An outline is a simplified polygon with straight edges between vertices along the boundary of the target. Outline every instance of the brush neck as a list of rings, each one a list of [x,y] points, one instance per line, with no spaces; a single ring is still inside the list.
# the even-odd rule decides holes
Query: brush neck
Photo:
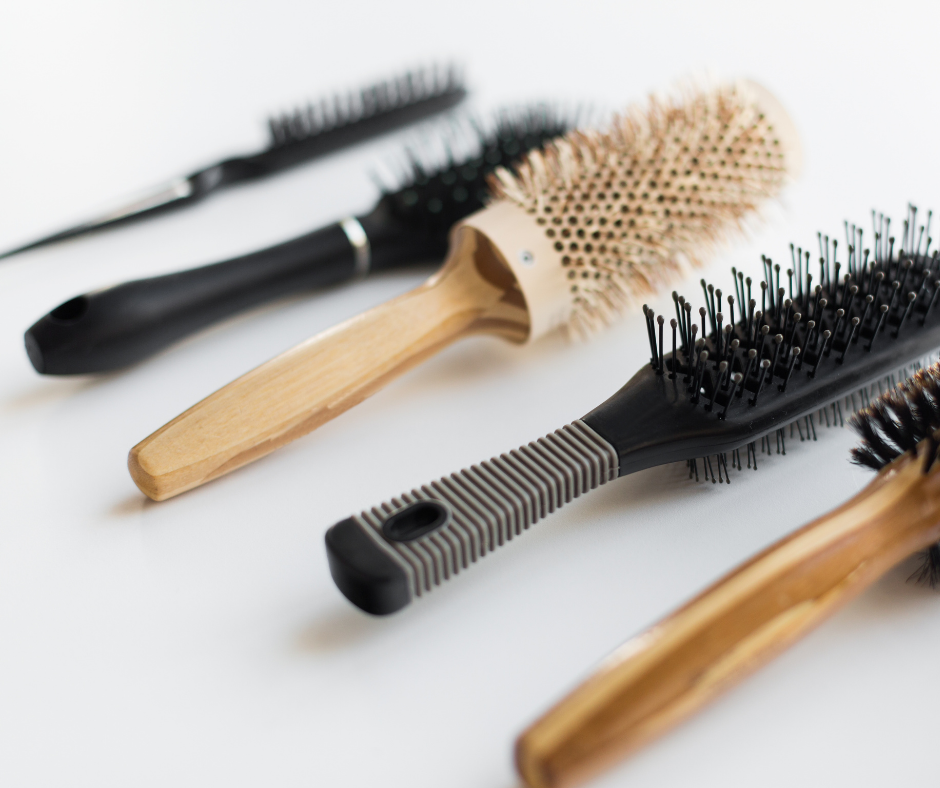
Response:
[[[619,477],[659,465],[687,460],[694,457],[730,451],[756,438],[746,422],[718,418],[716,412],[704,413],[702,404],[695,408],[690,402],[681,376],[671,379],[668,372],[660,376],[647,364],[615,394],[581,419],[616,449],[619,457]]]
[[[461,221],[457,228],[469,228],[486,237],[501,263],[512,275],[524,298],[530,324],[529,341],[568,324],[573,308],[567,276],[558,259],[558,253],[536,221],[536,217],[514,203],[503,199]]]

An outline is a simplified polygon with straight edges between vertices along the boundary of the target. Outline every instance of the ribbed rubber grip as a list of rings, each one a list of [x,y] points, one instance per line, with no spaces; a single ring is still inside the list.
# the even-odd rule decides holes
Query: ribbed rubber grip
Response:
[[[613,447],[580,419],[532,443],[418,488],[332,526],[326,538],[331,571],[339,588],[352,601],[369,613],[386,614],[405,606],[415,596],[423,595],[518,535],[562,505],[618,476],[618,455]],[[398,577],[397,586],[390,585],[391,576]]]

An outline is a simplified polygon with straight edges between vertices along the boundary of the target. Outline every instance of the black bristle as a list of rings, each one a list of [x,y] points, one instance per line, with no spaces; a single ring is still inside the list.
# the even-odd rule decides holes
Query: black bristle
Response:
[[[391,123],[395,115],[412,114],[419,118],[424,113],[422,107],[437,104],[448,106],[460,100],[467,93],[462,75],[455,66],[433,67],[408,72],[392,79],[359,90],[322,99],[268,119],[271,149],[306,143],[314,139],[319,139],[355,124],[388,121],[391,128],[402,122]]]
[[[900,260],[895,256],[887,217],[875,215],[874,254],[863,248],[864,236],[857,225],[845,223],[848,260],[839,260],[839,241],[819,233],[820,267],[818,283],[811,274],[809,253],[793,244],[790,255],[792,264],[781,287],[781,266],[762,254],[764,280],[755,282],[734,268],[732,296],[702,278],[699,282],[705,305],[699,309],[699,321],[692,321],[692,303],[677,293],[672,294],[677,314],[672,358],[659,361],[661,339],[654,326],[662,320],[650,311],[648,317],[653,372],[667,371],[684,379],[688,392],[686,401],[729,424],[752,430],[755,417],[775,411],[780,397],[795,398],[803,409],[807,390],[830,391],[833,379],[871,374],[872,395],[881,394],[884,383],[894,385],[893,372],[907,363],[918,369],[924,353],[940,345],[939,318],[931,311],[940,291],[940,272],[931,271],[940,258],[917,253],[918,236],[909,228]],[[783,421],[791,426],[791,437],[817,441],[816,422],[817,410],[821,426],[841,426],[844,422],[842,399],[849,414],[870,405],[869,386],[857,387]],[[918,423],[892,416],[890,410],[881,414],[881,426],[869,436],[870,446],[857,452],[857,461],[875,468],[897,456],[896,443],[924,433]],[[718,482],[729,468],[741,468],[740,457],[733,453],[730,467],[720,453],[700,452],[706,476]],[[760,439],[763,451],[785,454],[785,434],[779,422]],[[756,467],[756,445],[752,440],[746,464]],[[761,287],[760,301],[749,298],[753,283]],[[717,475],[712,463],[719,462]]]
[[[511,167],[523,156],[571,130],[577,124],[577,112],[560,110],[547,105],[499,111],[488,126],[479,122],[455,129],[454,134],[459,136],[464,154],[425,152],[419,145],[408,151],[405,177],[397,185],[387,188],[380,202],[406,237],[425,239],[422,253],[429,259],[440,259],[447,253],[450,228],[460,220],[484,208],[489,195],[487,180],[498,167]]]

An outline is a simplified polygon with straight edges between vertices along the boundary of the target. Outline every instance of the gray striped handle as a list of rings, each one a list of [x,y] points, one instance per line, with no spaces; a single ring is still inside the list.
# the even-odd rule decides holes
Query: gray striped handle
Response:
[[[336,524],[325,535],[331,573],[338,587],[353,603],[370,613],[385,614],[398,610],[470,566],[570,500],[617,477],[619,464],[616,449],[584,422],[578,420],[534,442],[411,491]]]

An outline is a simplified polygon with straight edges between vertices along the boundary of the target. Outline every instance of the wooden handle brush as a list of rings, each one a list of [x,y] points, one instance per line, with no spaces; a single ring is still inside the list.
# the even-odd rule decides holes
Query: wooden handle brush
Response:
[[[677,271],[681,259],[694,260],[780,188],[799,166],[799,146],[791,123],[776,101],[758,86],[744,82],[735,87],[692,93],[676,104],[651,101],[648,107],[623,116],[605,133],[574,132],[526,158],[515,176],[498,170],[492,205],[459,223],[452,233],[450,254],[442,270],[415,291],[325,331],[220,389],[135,446],[129,453],[129,472],[142,491],[155,500],[164,500],[242,466],[312,430],[371,395],[390,380],[457,339],[477,333],[492,333],[521,344],[562,326],[580,334],[605,323],[630,300],[662,285]]]
[[[916,551],[928,549],[920,578],[936,585],[940,570],[940,465],[936,461],[940,437],[940,364],[920,372],[852,417],[853,425],[865,440],[853,453],[856,462],[881,471],[871,483],[851,500],[759,554],[653,628],[625,644],[601,665],[601,669],[525,731],[516,743],[516,763],[525,783],[533,788],[556,788],[578,784],[692,714],[711,699],[779,653]]]

